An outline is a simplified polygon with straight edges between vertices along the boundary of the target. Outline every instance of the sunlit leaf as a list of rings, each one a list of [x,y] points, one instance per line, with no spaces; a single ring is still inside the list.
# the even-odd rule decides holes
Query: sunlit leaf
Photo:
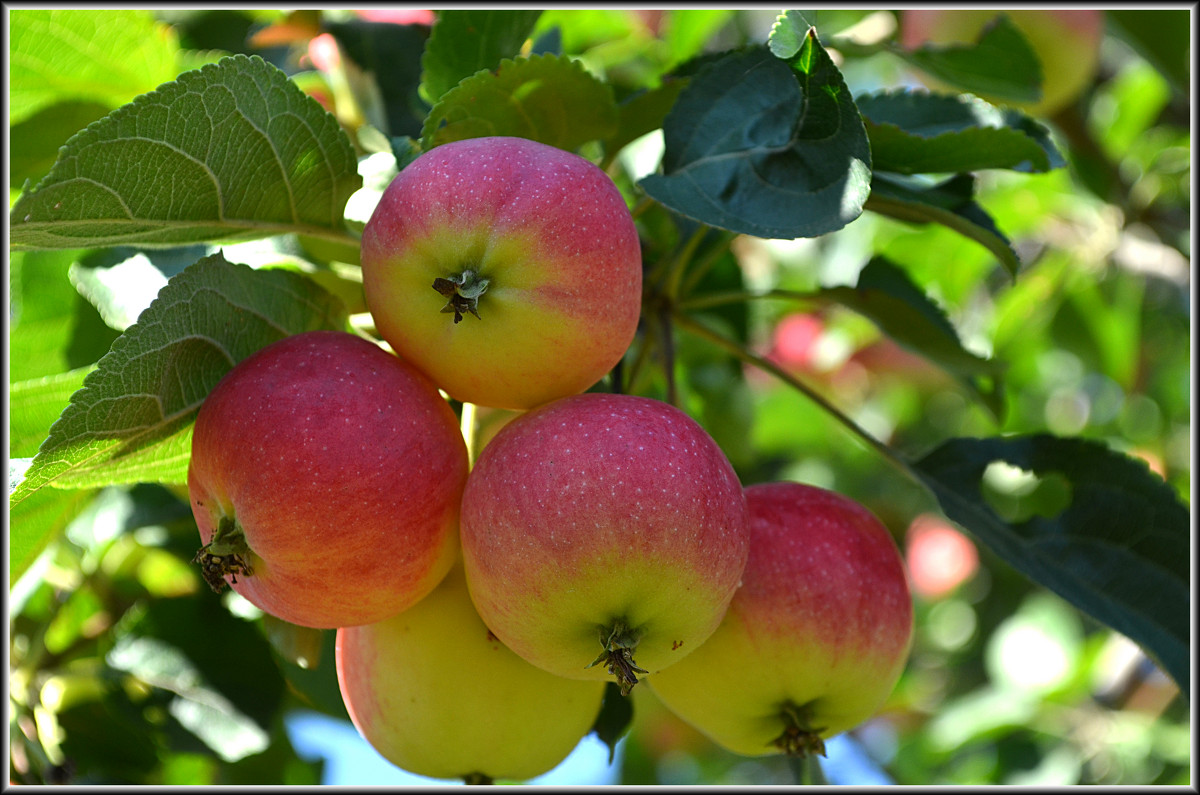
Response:
[[[31,457],[35,455],[40,444],[47,438],[50,428],[68,404],[72,395],[81,387],[87,374],[94,370],[94,366],[86,366],[65,373],[13,383],[9,392],[9,458]]]
[[[448,142],[483,136],[512,136],[533,139],[571,152],[588,141],[611,136],[617,128],[618,115],[611,88],[587,72],[578,61],[547,54],[539,56],[503,60],[494,71],[483,70],[464,80],[445,94],[429,113],[422,131],[422,146],[426,149]]]
[[[10,505],[7,539],[8,545],[10,589],[52,541],[58,537],[72,521],[87,505],[96,494],[95,489],[40,489],[29,494],[24,498]],[[10,470],[10,497],[12,494],[13,478]]]
[[[213,240],[245,239],[288,233],[344,237],[343,209],[350,195],[361,186],[353,149],[334,118],[290,81],[282,71],[256,56],[236,55],[184,75],[116,110],[69,139],[52,170],[36,187],[22,195],[10,212],[11,244],[14,249],[92,247],[124,244],[175,245]]]
[[[461,81],[483,69],[494,69],[502,59],[518,56],[541,14],[541,10],[489,9],[450,9],[439,11],[421,60],[422,80],[419,90],[420,96],[431,105],[439,101],[443,95]]]
[[[67,100],[82,100],[114,108],[177,76],[178,44],[172,30],[143,9],[54,9],[20,8],[10,10],[9,81],[9,124],[23,121],[41,108]]]
[[[267,344],[288,335],[319,328],[344,328],[345,316],[341,303],[303,276],[285,271],[262,270],[231,264],[218,254],[201,260],[171,280],[134,326],[129,327],[82,385],[54,427],[10,501],[12,508],[47,484],[71,488],[138,482],[184,483],[190,448],[190,430],[195,411],[216,382],[237,362]]]

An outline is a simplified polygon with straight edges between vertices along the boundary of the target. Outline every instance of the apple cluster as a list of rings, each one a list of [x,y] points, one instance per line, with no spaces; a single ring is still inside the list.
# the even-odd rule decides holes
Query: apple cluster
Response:
[[[726,748],[748,755],[823,753],[824,738],[854,726],[877,711],[901,674],[911,640],[912,606],[900,555],[885,527],[861,505],[833,492],[792,482],[743,486],[717,442],[684,411],[654,398],[587,391],[618,363],[634,338],[641,306],[641,258],[637,229],[620,192],[603,171],[575,154],[520,138],[487,137],[442,145],[419,157],[395,177],[363,231],[364,296],[385,346],[343,331],[314,331],[283,338],[237,364],[208,395],[195,421],[188,486],[203,546],[196,557],[214,590],[228,585],[264,611],[300,626],[337,629],[336,668],[344,703],[357,729],[383,756],[411,773],[476,782],[530,778],[553,768],[595,724],[609,682],[626,695],[642,680],[672,710]],[[471,461],[457,415],[445,399],[519,411]]]

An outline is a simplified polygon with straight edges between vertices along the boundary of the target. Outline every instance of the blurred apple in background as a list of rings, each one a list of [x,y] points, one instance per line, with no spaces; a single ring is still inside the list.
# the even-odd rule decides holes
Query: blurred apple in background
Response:
[[[905,554],[913,591],[924,598],[932,600],[947,595],[975,574],[979,567],[978,553],[972,541],[940,517],[933,514],[921,514],[914,519],[907,531],[905,545]]]
[[[767,356],[788,371],[804,371],[814,369],[817,357],[817,346],[824,329],[824,323],[818,315],[798,312],[787,315],[780,319],[774,330],[772,338],[772,349]]]
[[[967,44],[976,41],[984,27],[1000,13],[1005,13],[1026,37],[1041,62],[1043,76],[1042,99],[1032,103],[1008,103],[1036,116],[1052,116],[1076,98],[1096,73],[1099,57],[1099,47],[1105,23],[1103,10],[963,9],[907,9],[900,12],[900,43],[906,49],[914,49],[923,45]]]

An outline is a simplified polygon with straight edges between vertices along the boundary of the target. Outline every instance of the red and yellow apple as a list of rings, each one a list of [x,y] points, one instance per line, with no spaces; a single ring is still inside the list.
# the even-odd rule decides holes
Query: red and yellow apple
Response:
[[[514,418],[481,451],[463,494],[461,533],[465,567],[471,595],[484,621],[504,643],[533,664],[566,678],[615,680],[626,693],[638,680],[637,674],[665,669],[699,646],[717,626],[737,586],[746,559],[749,536],[744,498],[736,473],[717,444],[695,420],[667,403],[644,397],[590,393],[560,399]]]
[[[361,260],[366,301],[381,337],[455,399],[493,407],[524,410],[590,388],[620,360],[634,337],[640,311],[642,267],[638,234],[620,191],[603,171],[581,156],[534,141],[510,137],[484,137],[443,144],[419,156],[393,179],[363,230]]]
[[[462,566],[458,564],[432,593],[404,612],[374,624],[338,629],[336,641],[336,669],[344,704],[360,734],[385,758],[409,772],[435,778],[459,778],[476,783],[498,779],[527,779],[549,771],[565,758],[594,725],[604,693],[605,684],[557,677],[526,662],[503,645],[485,626],[470,601]]]
[[[743,579],[720,626],[705,643],[682,660],[648,678],[651,689],[669,709],[728,750],[745,755],[824,753],[824,739],[858,725],[877,711],[898,681],[910,649],[913,621],[912,602],[900,554],[889,532],[868,509],[841,494],[811,486],[783,482],[755,485],[745,489],[751,529],[750,551]]]
[[[456,555],[458,508],[467,473],[467,452],[455,414],[428,379],[409,364],[365,339],[340,331],[314,331],[283,338],[237,363],[202,402],[193,431],[187,487],[203,546],[197,556],[210,583],[218,591],[226,581],[252,604],[285,621],[309,627],[330,628],[373,622],[402,611],[428,593],[448,571]]]
[[[940,8],[936,9],[905,9],[900,12],[900,43],[906,49],[915,49],[923,45],[967,44],[976,41],[985,26],[1001,13],[1006,14],[1027,39],[1041,63],[1043,79],[1041,98],[1034,102],[1008,103],[1033,115],[1050,116],[1076,98],[1095,74],[1099,61],[1099,49],[1104,30],[1104,11],[1094,9],[1027,9]]]

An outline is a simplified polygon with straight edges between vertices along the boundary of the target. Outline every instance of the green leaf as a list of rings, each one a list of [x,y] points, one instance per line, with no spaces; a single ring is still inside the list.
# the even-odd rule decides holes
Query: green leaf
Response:
[[[46,547],[63,532],[70,523],[88,504],[97,493],[96,489],[76,489],[72,490],[42,489],[11,505],[8,517],[8,548],[10,579],[10,589],[30,567]],[[10,461],[10,496],[16,476],[13,470],[14,465],[30,463],[27,461]]]
[[[1130,45],[1169,81],[1174,90],[1185,94],[1189,91],[1191,60],[1189,56],[1192,26],[1191,11],[1187,8],[1151,9],[1141,8],[1107,8],[1104,12],[1110,30]]]
[[[964,348],[955,329],[941,309],[898,267],[882,257],[873,257],[862,270],[856,286],[824,287],[820,292],[870,319],[893,340],[959,377],[968,388],[983,398],[991,411],[999,417],[1003,409],[1002,394],[997,385],[1002,369],[998,362],[973,354]],[[988,385],[981,384],[975,377],[982,375],[994,380]]]
[[[13,249],[113,246],[118,244],[175,245],[221,239],[245,239],[289,233],[345,238],[343,211],[348,197],[361,186],[353,148],[335,120],[275,67],[255,56],[236,55],[183,75],[87,127],[67,141],[50,173],[31,191],[22,195],[10,213]]]
[[[85,100],[70,100],[43,107],[10,127],[10,189],[22,189],[29,182],[40,178],[49,172],[57,158],[59,148],[74,134],[88,125],[106,115],[110,109],[109,105]]]
[[[230,700],[210,685],[192,661],[178,648],[157,638],[123,634],[107,654],[107,662],[115,669],[129,673],[147,684],[176,694],[167,707],[171,716],[195,735],[227,763],[267,750],[269,743],[267,730],[240,709],[240,705]],[[172,600],[156,600],[156,604],[170,604]],[[211,632],[214,628],[206,625],[205,630]],[[195,624],[193,630],[204,625]]]
[[[1056,593],[1101,622],[1126,635],[1152,654],[1189,698],[1191,624],[1188,615],[1191,550],[1188,508],[1180,503],[1173,489],[1150,471],[1144,462],[1116,453],[1098,442],[1039,434],[1005,438],[949,440],[914,464],[915,472],[934,493],[948,517],[965,528],[1024,575]],[[1054,475],[1064,478],[1071,492],[1068,506],[1054,517],[1036,515],[1015,524],[1004,521],[989,505],[983,494],[984,471],[996,460],[1043,477]]]
[[[837,230],[858,217],[870,190],[870,151],[862,120],[837,69],[813,34],[805,38],[812,44],[790,64],[774,56],[765,46],[734,52],[706,66],[692,78],[665,119],[663,173],[645,177],[639,184],[650,196],[677,213],[709,225],[764,238],[814,237]]]
[[[1005,235],[998,229],[990,216],[973,200],[974,178],[964,173],[934,185],[919,185],[877,173],[873,177],[870,196],[864,208],[903,221],[913,223],[939,223],[979,243],[992,252],[1014,279],[1020,266],[1019,258]]]
[[[609,751],[609,765],[613,762],[617,743],[629,728],[633,717],[633,707],[629,697],[621,695],[620,686],[610,681],[606,687],[600,710],[591,731],[605,744]]]
[[[484,136],[513,136],[531,139],[572,152],[586,142],[611,135],[617,130],[618,114],[610,87],[587,72],[579,62],[551,54],[503,60],[494,72],[485,69],[464,80],[445,94],[429,113],[422,131],[422,146],[426,151],[442,143]]]
[[[700,54],[721,28],[729,22],[735,12],[730,9],[695,9],[673,8],[666,12],[663,20],[661,37],[666,46],[667,52],[664,62],[667,69]]]
[[[657,88],[640,92],[628,98],[618,105],[618,122],[616,131],[605,141],[605,157],[612,158],[624,147],[638,138],[662,127],[664,121],[688,80],[669,77],[663,79],[662,85]]]
[[[998,13],[997,17],[985,27],[974,44],[924,45],[912,51],[894,48],[892,52],[931,75],[961,90],[1002,100],[1017,102],[1033,102],[1041,99],[1043,78],[1041,64],[1029,41],[1006,14]]]
[[[483,69],[493,69],[504,59],[518,55],[541,14],[539,10],[495,9],[439,10],[421,61],[422,77],[418,95],[432,106],[459,82]]]
[[[82,100],[115,108],[177,76],[179,46],[173,31],[147,11],[131,9],[84,10],[80,9],[22,9],[9,11],[10,43],[9,124],[21,122],[42,108],[67,100]]]
[[[344,328],[346,320],[342,304],[303,276],[285,271],[252,269],[228,263],[220,254],[204,258],[170,280],[147,310],[115,342],[54,425],[23,480],[9,498],[13,508],[48,484],[67,489],[140,482],[182,483],[186,480],[193,416],[210,390],[233,365],[263,346],[291,334],[322,328]]]
[[[86,366],[65,373],[18,382],[11,385],[9,396],[9,454],[11,458],[30,457],[35,455],[40,444],[46,439],[51,426],[69,403],[71,395],[81,388],[87,374],[94,370],[95,366]]]
[[[1020,111],[998,108],[970,95],[941,95],[918,91],[886,91],[858,98],[857,103],[870,138],[873,164],[876,171],[889,171],[902,174],[963,172],[998,168],[1029,172],[1044,172],[1066,164],[1051,141],[1047,129]]]
[[[105,353],[119,334],[107,326],[96,309],[76,291],[69,279],[69,270],[84,252],[76,251],[13,252],[10,256],[10,328],[9,332],[10,380],[19,381],[52,375],[96,363]]]
[[[138,249],[130,247],[116,247],[96,250],[71,265],[67,274],[72,286],[97,310],[107,326],[118,331],[123,331],[135,322],[140,314],[151,304],[171,276],[177,274],[208,252],[206,246],[194,245],[167,249]]]

